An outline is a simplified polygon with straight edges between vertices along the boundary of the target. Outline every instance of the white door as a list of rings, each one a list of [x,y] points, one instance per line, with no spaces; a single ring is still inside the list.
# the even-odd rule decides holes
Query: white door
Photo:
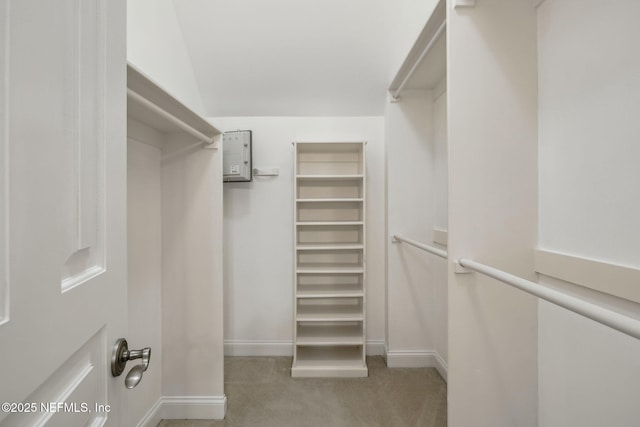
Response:
[[[112,378],[109,365],[114,340],[126,334],[127,315],[126,250],[126,57],[125,48],[126,7],[125,0],[0,0],[0,371],[0,426],[26,425],[70,426],[122,425],[124,377]]]

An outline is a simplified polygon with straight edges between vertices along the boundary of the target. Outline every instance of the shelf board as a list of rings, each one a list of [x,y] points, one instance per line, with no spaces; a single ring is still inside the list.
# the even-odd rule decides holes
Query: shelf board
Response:
[[[222,133],[205,119],[183,104],[139,70],[130,64],[127,64],[127,87],[128,91],[127,102],[127,111],[128,117],[164,133],[185,132],[185,126],[210,139]],[[174,119],[168,120],[168,115]],[[181,122],[182,126],[177,124]]]
[[[364,176],[361,174],[351,174],[347,175],[296,175],[297,180],[312,180],[310,181],[316,180],[321,181],[344,180],[358,180],[363,179]]]
[[[299,261],[297,267],[298,272],[307,272],[310,270],[319,270],[323,272],[328,271],[332,272],[337,271],[343,272],[346,270],[349,272],[358,269],[362,269],[363,267],[361,263],[345,263],[343,264],[331,263],[303,262]]]
[[[309,274],[325,274],[329,273],[338,274],[353,274],[364,273],[364,267],[338,267],[332,266],[330,267],[300,267],[296,268],[296,273]]]
[[[348,285],[298,285],[297,298],[336,298],[359,297],[364,297],[364,292],[360,284],[350,284]]]
[[[362,307],[358,305],[315,305],[305,304],[298,307],[296,321],[364,321],[364,316]]]
[[[349,202],[353,203],[362,202],[365,200],[362,198],[307,198],[297,198],[295,202],[302,203],[322,203],[345,202]]]
[[[293,377],[364,377],[368,376],[368,370],[366,365],[363,360],[362,349],[358,347],[297,347],[296,361],[292,367],[291,373]]]
[[[322,326],[298,326],[296,345],[311,346],[333,346],[356,345],[364,345],[364,338],[361,326],[351,325],[327,325]]]
[[[357,243],[346,243],[342,244],[330,243],[324,244],[300,244],[296,245],[296,250],[300,251],[315,250],[360,250],[364,249],[364,245]]]
[[[295,225],[307,226],[311,225],[312,226],[317,226],[338,225],[343,226],[352,225],[350,226],[357,225],[362,225],[365,223],[362,221],[298,221]]]
[[[393,94],[403,83],[408,78],[405,89],[435,89],[440,81],[446,76],[446,52],[446,36],[444,31],[437,39],[438,29],[446,22],[446,0],[439,0],[429,18],[394,78],[388,89]]]

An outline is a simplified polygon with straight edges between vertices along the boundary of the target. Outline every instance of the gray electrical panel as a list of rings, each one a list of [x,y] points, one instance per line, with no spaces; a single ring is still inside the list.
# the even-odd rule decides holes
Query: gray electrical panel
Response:
[[[225,132],[223,136],[223,182],[250,182],[252,179],[252,132],[249,130],[239,130],[235,131]]]

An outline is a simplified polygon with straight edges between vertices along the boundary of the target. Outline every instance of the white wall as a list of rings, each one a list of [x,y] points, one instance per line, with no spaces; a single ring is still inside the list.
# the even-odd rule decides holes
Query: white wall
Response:
[[[163,134],[130,118],[128,124],[128,190],[129,332],[127,337],[130,348],[152,347],[151,363],[141,382],[128,398],[127,425],[136,425],[142,420],[148,425],[159,422],[161,418],[175,419],[190,418],[223,419],[225,411],[223,367],[222,182],[222,151],[208,148],[188,136]]]
[[[177,403],[164,411],[166,418],[223,418],[225,407],[223,372],[223,260],[222,163],[222,150],[203,147],[202,142],[185,143],[183,134],[168,137],[169,143],[163,152],[162,167],[162,306],[163,396],[188,401]]]
[[[127,60],[150,77],[162,87],[194,111],[201,115],[206,115],[190,58],[176,14],[172,0],[127,0]]]
[[[432,237],[438,203],[443,200],[436,200],[436,193],[442,194],[442,190],[436,190],[436,172],[443,169],[446,175],[446,158],[440,160],[445,164],[436,166],[436,126],[441,132],[446,123],[441,97],[436,111],[432,91],[407,91],[403,92],[401,101],[387,104],[386,119],[387,184],[388,200],[387,212],[389,236],[397,234],[432,245]],[[405,244],[388,241],[387,310],[386,357],[388,367],[404,367],[435,366],[446,378],[446,261]],[[447,143],[444,135],[440,132],[440,145]],[[446,205],[438,207],[446,214]],[[436,116],[440,123],[433,123]]]
[[[434,90],[433,110],[434,168],[433,176],[434,184],[434,226],[440,230],[448,230],[448,167],[447,106],[447,92],[439,94]],[[448,362],[448,301],[447,262],[443,260],[438,260],[442,265],[435,270],[433,281],[435,286],[434,291],[433,317],[435,326],[434,345],[435,351],[445,365],[445,369]]]
[[[129,329],[127,339],[130,349],[138,349],[151,346],[152,352],[150,365],[139,385],[128,396],[127,425],[135,426],[162,395],[161,297],[161,171],[161,154],[158,148],[129,139],[127,156],[128,262],[128,309]],[[161,141],[163,136],[154,135],[155,139]],[[129,368],[135,365],[130,363]]]
[[[435,206],[434,223],[437,228],[443,230],[448,230],[448,165],[447,132],[447,95],[446,91],[440,94],[434,91],[433,110],[433,116],[434,162],[434,194]]]
[[[326,118],[251,117],[241,118],[211,118],[212,124],[223,131],[246,129],[253,130],[253,167],[280,167],[280,175],[276,177],[255,177],[252,183],[224,183],[224,190],[225,336],[226,354],[246,355],[267,354],[292,355],[293,300],[293,141],[366,141],[367,169],[367,338],[370,352],[381,354],[384,334],[385,214],[384,172],[384,124],[383,117]]]
[[[474,8],[453,9],[449,1],[447,32],[448,50],[447,91],[448,95],[449,219],[449,259],[471,258],[523,277],[533,279],[533,250],[537,236],[537,112],[536,15],[531,1],[480,0]],[[492,427],[537,426],[537,302],[535,298],[478,274],[456,275],[450,261],[448,278],[449,338],[448,420],[451,427],[482,426]]]
[[[613,7],[602,2],[550,1],[539,7],[540,84],[540,245],[551,250],[561,250],[583,256],[640,267],[640,229],[635,221],[640,216],[639,190],[640,124],[636,114],[640,109],[640,56],[636,45],[640,35],[640,27],[634,24],[633,16],[640,11],[640,3],[633,0],[622,0]]]
[[[568,0],[544,2],[538,11],[539,79],[539,131],[540,195],[539,244],[540,248],[640,268],[640,169],[637,164],[640,157],[640,121],[636,118],[640,107],[640,56],[637,45],[640,30],[635,19],[640,13],[640,3],[633,0],[621,0],[612,5],[606,2]],[[598,425],[636,426],[640,417],[637,399],[640,392],[640,342],[634,339],[547,303],[541,303],[539,312],[540,426]],[[541,277],[541,281],[637,317],[640,312],[640,304],[613,298],[547,277]]]

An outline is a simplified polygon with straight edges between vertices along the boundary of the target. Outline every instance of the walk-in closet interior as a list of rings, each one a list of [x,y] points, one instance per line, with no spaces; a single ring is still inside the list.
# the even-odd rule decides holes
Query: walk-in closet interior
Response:
[[[256,408],[269,416],[271,410],[294,411],[299,419],[357,420],[339,401],[364,412],[366,394],[385,402],[411,400],[417,408],[440,407],[439,416],[406,417],[454,427],[640,426],[640,119],[640,0],[60,0],[60,5],[36,0],[0,0],[0,301],[0,402],[60,401],[86,398],[113,404],[114,412],[90,415],[0,413],[0,426],[45,425],[171,426],[167,420],[222,420],[236,408]],[[383,376],[393,373],[440,388],[429,405]],[[292,398],[274,405],[268,396],[285,376]],[[224,368],[242,356],[257,362],[250,369]],[[131,351],[113,351],[112,334],[126,338]],[[115,368],[137,358],[144,360],[120,377]],[[375,374],[383,389],[362,391]],[[279,375],[255,375],[262,365]],[[251,400],[233,408],[238,395]],[[402,402],[387,411],[408,411]],[[243,425],[241,416],[222,425]],[[318,393],[340,389],[340,397]]]
[[[636,77],[640,61],[635,45],[640,35],[631,17],[640,13],[636,1],[582,2],[575,0],[450,0],[334,3],[335,14],[315,10],[318,19],[336,23],[322,44],[302,30],[313,25],[307,13],[283,0],[270,26],[263,20],[271,12],[256,4],[263,21],[248,17],[243,31],[219,43],[221,34],[230,32],[239,7],[218,2],[129,1],[129,60],[222,132],[252,130],[252,181],[211,184],[219,193],[212,209],[222,217],[221,235],[213,235],[221,251],[222,272],[206,318],[181,306],[174,316],[203,325],[215,317],[215,365],[225,356],[291,356],[291,376],[367,376],[366,356],[383,356],[388,368],[433,367],[447,381],[449,426],[635,425],[640,417],[634,397],[640,395],[637,382],[625,380],[640,373],[640,345],[635,337],[639,310],[638,185],[638,129],[632,113],[639,110],[640,89]],[[332,91],[310,71],[314,67],[333,77],[354,71],[335,72],[335,58],[364,56],[385,45],[385,60],[361,73],[380,77],[380,89],[359,92],[363,78],[354,77],[327,103],[318,93]],[[224,414],[221,364],[208,380],[215,391],[198,390],[199,401],[184,396],[163,369],[161,408],[178,408],[188,418],[194,413]],[[168,322],[167,310],[187,297],[166,287],[162,276],[162,320]],[[135,144],[156,156],[155,174],[164,176],[170,154]],[[264,46],[249,34],[261,33],[282,49],[265,62]],[[345,37],[344,23],[362,22],[357,43]],[[162,348],[172,347],[164,336],[177,332],[171,322],[159,334]],[[376,109],[356,105],[365,93],[371,95]],[[540,298],[529,294],[528,285],[551,291]],[[300,51],[283,27],[299,31]],[[165,247],[166,226],[162,226],[162,256],[174,257]],[[215,10],[220,12],[207,31],[200,31]],[[156,198],[171,183],[156,184]],[[520,290],[500,280],[523,281]],[[318,88],[309,92],[300,73]],[[294,86],[302,101],[290,104]],[[298,56],[287,68],[288,49]],[[204,147],[204,157],[221,155]],[[159,409],[147,418],[157,420]]]

